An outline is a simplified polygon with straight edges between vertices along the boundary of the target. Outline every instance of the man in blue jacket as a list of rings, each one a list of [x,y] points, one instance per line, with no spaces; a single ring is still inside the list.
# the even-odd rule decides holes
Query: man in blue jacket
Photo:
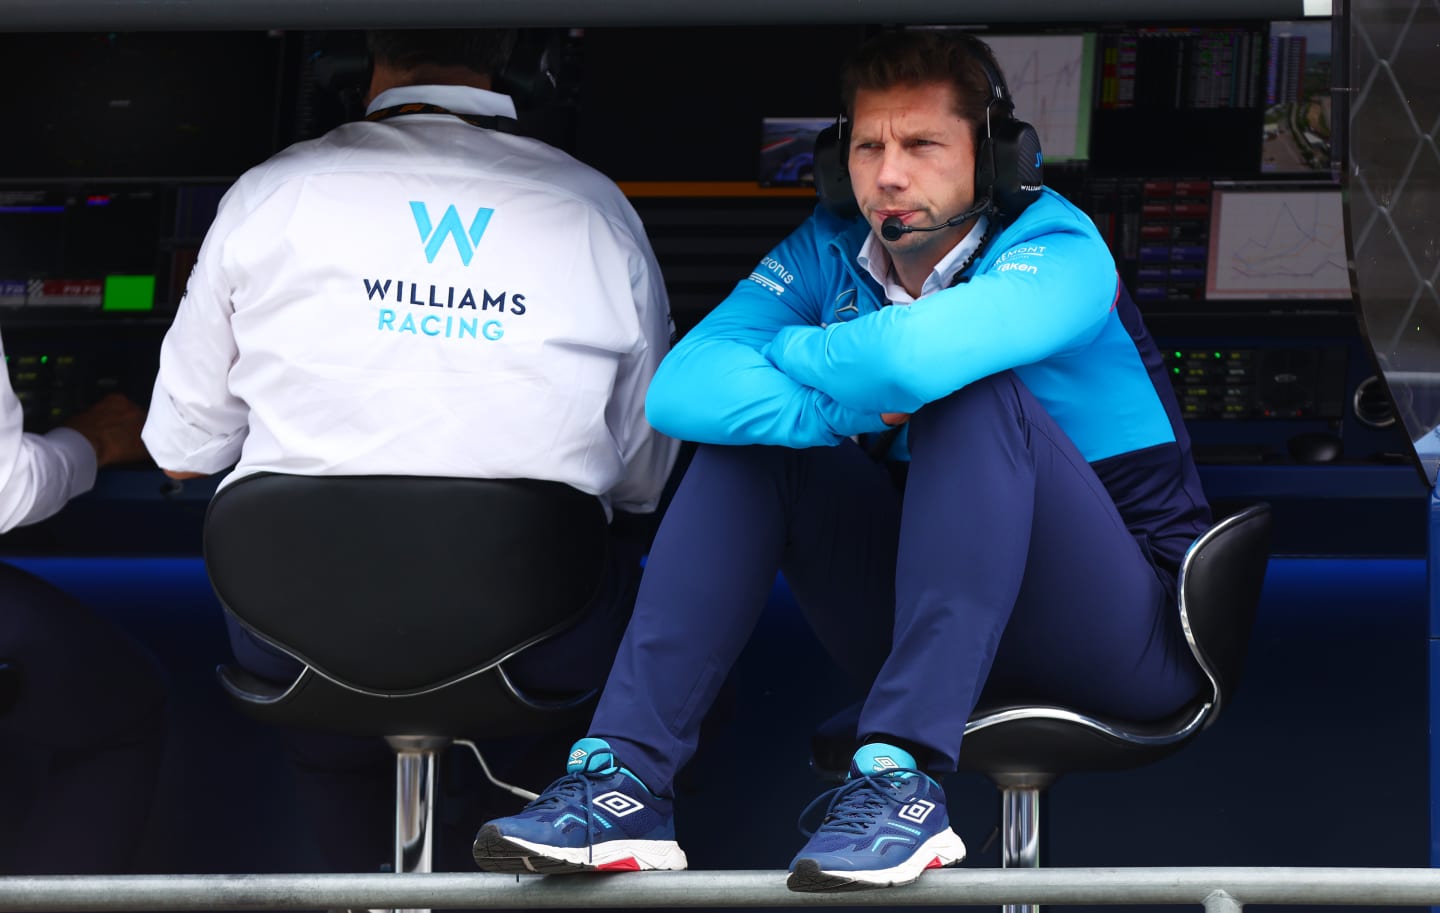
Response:
[[[842,89],[850,129],[839,145],[860,216],[844,220],[822,207],[774,250],[663,362],[648,393],[647,413],[658,430],[700,444],[655,542],[632,620],[587,737],[573,747],[567,773],[518,815],[488,823],[476,838],[476,863],[490,870],[553,872],[682,868],[670,801],[675,773],[695,751],[700,723],[749,636],[779,569],[830,655],[870,687],[859,718],[860,748],[819,829],[791,864],[789,887],[804,891],[903,884],[963,858],[965,848],[949,826],[943,791],[930,776],[955,770],[967,719],[980,698],[1051,699],[1133,719],[1163,718],[1195,695],[1203,676],[1186,649],[1175,609],[1177,571],[1185,550],[1211,519],[1161,358],[1116,275],[1113,259],[1088,216],[1039,183],[1038,139],[1014,114],[989,47],[965,33],[919,30],[883,33],[860,50],[845,69]],[[908,461],[908,473],[891,475],[884,462]]]

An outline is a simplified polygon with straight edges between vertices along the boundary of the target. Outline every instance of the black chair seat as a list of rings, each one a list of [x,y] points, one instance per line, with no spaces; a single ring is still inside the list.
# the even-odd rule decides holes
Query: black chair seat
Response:
[[[1178,750],[1201,726],[1210,704],[1198,699],[1176,713],[1159,720],[1143,723],[1080,713],[1070,708],[1050,705],[1016,704],[981,706],[967,726],[958,769],[993,776],[1023,775],[1056,777],[1066,772],[1120,770],[1152,763]],[[825,780],[842,780],[858,744],[852,722],[859,710],[855,706],[844,719],[853,728],[824,727],[812,737],[812,763]]]
[[[207,572],[220,601],[242,624],[334,682],[379,695],[417,694],[495,667],[502,659],[575,623],[600,587],[608,548],[607,521],[598,500],[560,483],[538,481],[388,477],[304,477],[258,473],[220,490],[207,511],[204,543]]]
[[[234,665],[222,665],[217,671],[223,688],[247,715],[267,723],[351,735],[455,738],[462,735],[482,733],[490,737],[518,737],[584,726],[594,702],[594,693],[543,698],[522,694],[506,685],[507,680],[498,674],[478,674],[437,690],[418,694],[382,696],[358,692],[320,676],[311,669],[304,670],[295,682],[283,685],[261,679]]]
[[[600,590],[609,561],[609,523],[598,499],[563,484],[545,481],[387,477],[304,477],[258,473],[221,488],[207,511],[204,547],[211,584],[225,609],[255,635],[296,659],[302,668],[292,682],[270,682],[232,664],[217,669],[221,685],[242,711],[260,721],[340,734],[386,737],[395,752],[397,796],[394,872],[429,871],[431,864],[431,826],[439,755],[452,740],[508,738],[583,727],[595,695],[528,695],[506,674],[505,661],[577,623]]]
[[[1178,750],[1202,725],[1210,705],[1197,699],[1184,709],[1160,720],[1143,723],[1082,714],[1067,708],[1044,705],[1022,705],[982,708],[973,716],[965,732],[959,769],[983,773],[992,778],[1017,775],[1057,776],[1070,772],[1128,769],[1157,761]]]

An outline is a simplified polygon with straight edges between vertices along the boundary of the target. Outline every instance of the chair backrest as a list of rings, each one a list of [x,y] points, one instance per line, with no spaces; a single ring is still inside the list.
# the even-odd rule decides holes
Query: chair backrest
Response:
[[[211,502],[205,522],[204,547],[207,570],[218,598],[243,624],[328,677],[356,690],[383,695],[417,694],[487,669],[522,647],[573,623],[598,590],[606,562],[607,522],[599,500],[560,483],[540,481],[390,477],[309,477],[257,474],[224,487]]]
[[[18,666],[8,660],[0,659],[0,716],[6,714],[14,705],[18,701],[20,689],[20,676]]]
[[[1215,687],[1216,700],[1205,725],[1216,720],[1221,706],[1229,701],[1239,681],[1245,661],[1269,557],[1272,515],[1268,503],[1251,506],[1216,523],[1191,545],[1181,565],[1179,597],[1181,617],[1188,643]]]

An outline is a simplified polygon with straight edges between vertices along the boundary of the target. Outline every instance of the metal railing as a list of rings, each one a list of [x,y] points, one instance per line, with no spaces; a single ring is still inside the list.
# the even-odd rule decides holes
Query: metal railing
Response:
[[[1237,913],[1245,904],[1403,906],[1440,905],[1440,869],[1392,868],[1288,868],[1199,867],[1160,868],[953,869],[928,873],[915,884],[891,889],[823,894],[789,892],[780,871],[697,871],[551,877],[468,873],[400,874],[49,876],[0,876],[0,911],[322,910],[340,908],[432,909],[521,908],[686,908],[690,907],[947,906],[1023,904],[1150,905],[1203,905],[1207,913]]]

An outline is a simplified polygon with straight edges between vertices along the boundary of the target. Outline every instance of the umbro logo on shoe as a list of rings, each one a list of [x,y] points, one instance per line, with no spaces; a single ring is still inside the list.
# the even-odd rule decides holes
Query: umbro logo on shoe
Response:
[[[642,803],[618,791],[612,791],[595,797],[591,803],[597,808],[604,811],[617,818],[623,818],[646,807]]]
[[[935,807],[935,803],[922,799],[918,799],[904,806],[896,813],[898,817],[917,824],[923,823]]]

